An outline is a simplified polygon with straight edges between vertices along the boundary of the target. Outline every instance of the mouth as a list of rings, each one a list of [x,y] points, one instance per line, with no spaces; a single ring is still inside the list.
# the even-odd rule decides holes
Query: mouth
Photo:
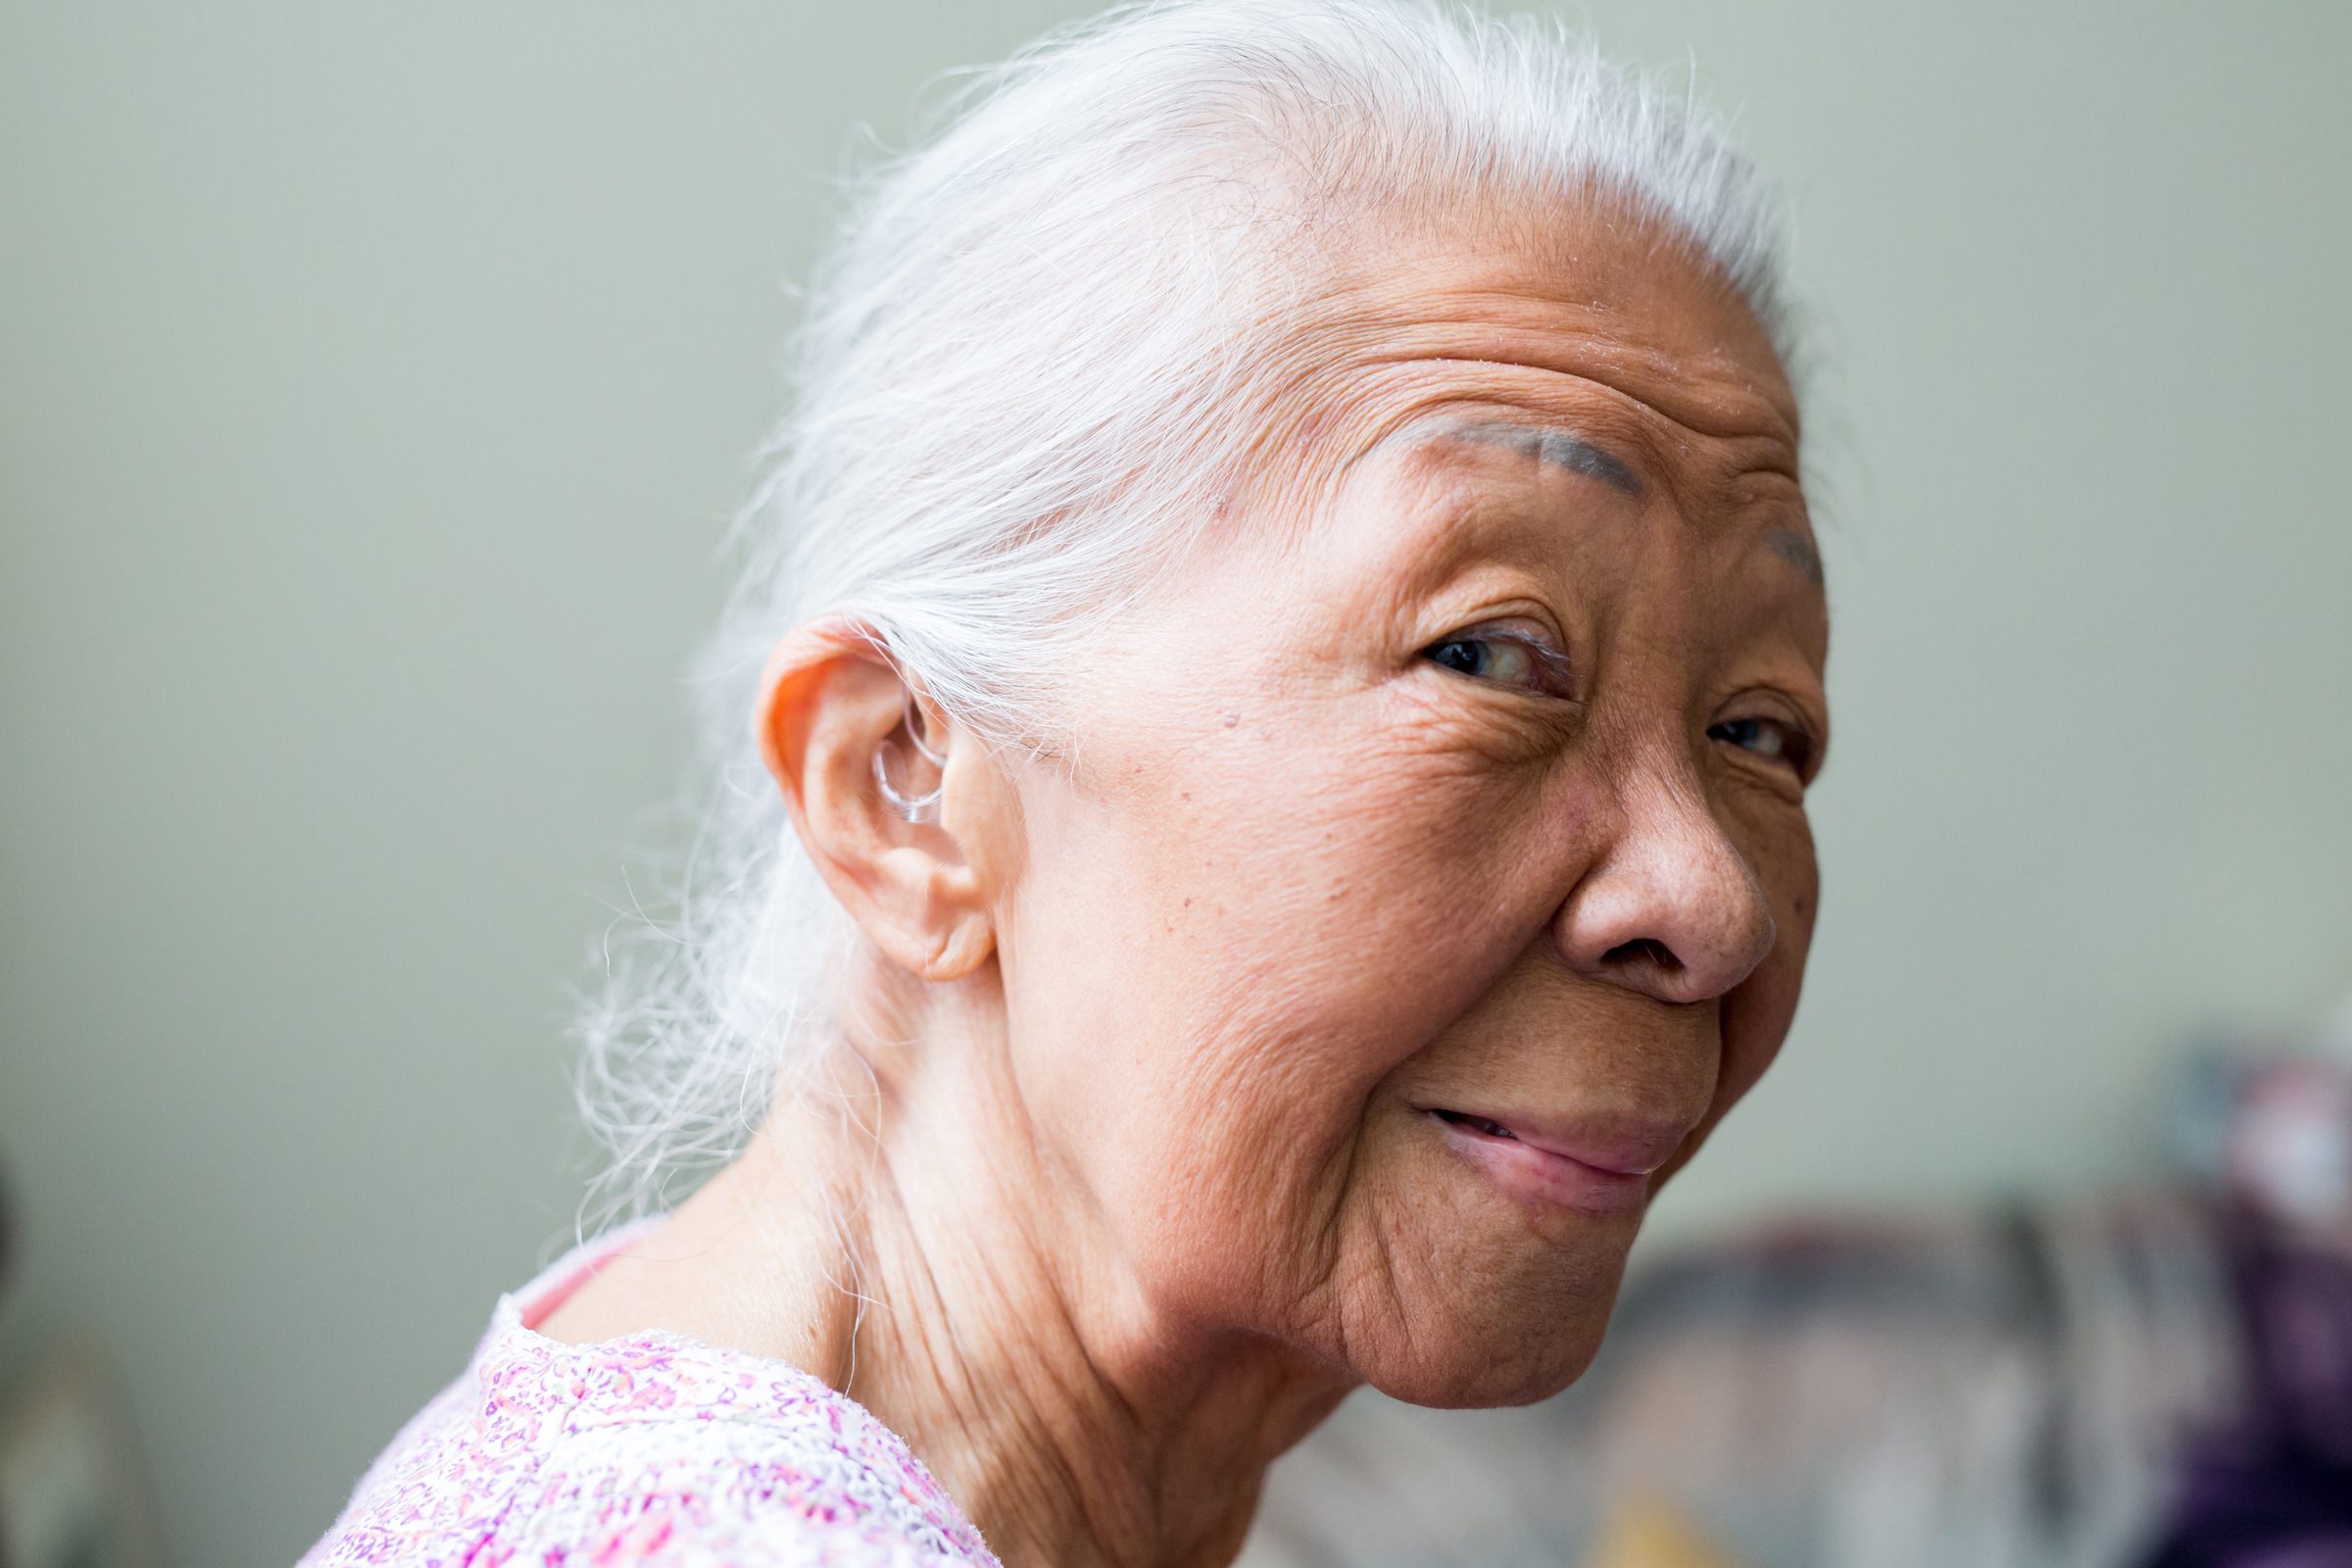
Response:
[[[1652,1174],[1670,1158],[1681,1139],[1643,1133],[1624,1138],[1571,1136],[1551,1128],[1507,1123],[1485,1115],[1447,1107],[1431,1107],[1427,1112],[1449,1147],[1517,1200],[1601,1215],[1637,1214],[1647,1202]]]

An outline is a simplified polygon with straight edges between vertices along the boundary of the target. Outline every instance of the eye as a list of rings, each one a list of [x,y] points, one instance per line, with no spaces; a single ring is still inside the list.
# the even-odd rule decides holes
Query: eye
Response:
[[[1422,657],[1443,667],[1468,677],[1548,695],[1568,696],[1568,675],[1565,657],[1528,634],[1498,628],[1487,627],[1453,634],[1422,650]]]
[[[1764,714],[1724,720],[1710,726],[1706,732],[1709,739],[1736,747],[1763,760],[1786,766],[1802,779],[1808,772],[1812,750],[1811,738],[1793,724]]]

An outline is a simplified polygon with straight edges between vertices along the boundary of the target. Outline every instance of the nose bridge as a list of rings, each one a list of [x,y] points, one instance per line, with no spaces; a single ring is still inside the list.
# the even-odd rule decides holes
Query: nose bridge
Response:
[[[1720,995],[1746,979],[1769,953],[1778,934],[1768,896],[1747,858],[1723,827],[1691,755],[1665,737],[1652,737],[1622,747],[1613,795],[1610,840],[1561,912],[1563,954],[1578,967],[1604,973],[1674,1001],[1696,1001]]]

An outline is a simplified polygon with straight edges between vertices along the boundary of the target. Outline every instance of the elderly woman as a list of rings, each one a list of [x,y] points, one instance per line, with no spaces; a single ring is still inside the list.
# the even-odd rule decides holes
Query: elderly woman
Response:
[[[683,921],[589,1029],[624,1157],[658,1170],[704,1158],[746,1100],[765,1108],[717,1173],[671,1212],[594,1242],[501,1305],[468,1372],[401,1433],[310,1563],[1217,1564],[1240,1549],[1267,1465],[1361,1384],[1429,1406],[1517,1404],[1562,1390],[1594,1354],[1644,1204],[1772,1061],[1795,1010],[1817,892],[1804,794],[1824,755],[1826,614],[1778,328],[1769,201],[1713,125],[1552,31],[1388,0],[1210,0],[1129,11],[1054,38],[985,80],[945,129],[873,184],[810,295],[796,405],[748,525],[751,564],[719,646],[742,694],[717,750],[764,760],[763,788],[722,787]]]

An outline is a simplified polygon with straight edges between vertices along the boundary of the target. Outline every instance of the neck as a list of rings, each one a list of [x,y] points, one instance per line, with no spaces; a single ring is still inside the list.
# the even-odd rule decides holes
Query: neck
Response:
[[[1268,1463],[1326,1416],[1348,1390],[1346,1378],[1262,1337],[1183,1322],[1154,1307],[1094,1226],[1076,1190],[1042,1166],[1015,1097],[991,1082],[981,1041],[926,1039],[881,1049],[924,1057],[920,1074],[865,1076],[859,1057],[843,1053],[830,1088],[781,1104],[751,1152],[682,1209],[674,1222],[707,1233],[730,1306],[697,1315],[725,1317],[727,1340],[800,1364],[857,1398],[910,1445],[1008,1565],[1222,1568],[1241,1548]]]

